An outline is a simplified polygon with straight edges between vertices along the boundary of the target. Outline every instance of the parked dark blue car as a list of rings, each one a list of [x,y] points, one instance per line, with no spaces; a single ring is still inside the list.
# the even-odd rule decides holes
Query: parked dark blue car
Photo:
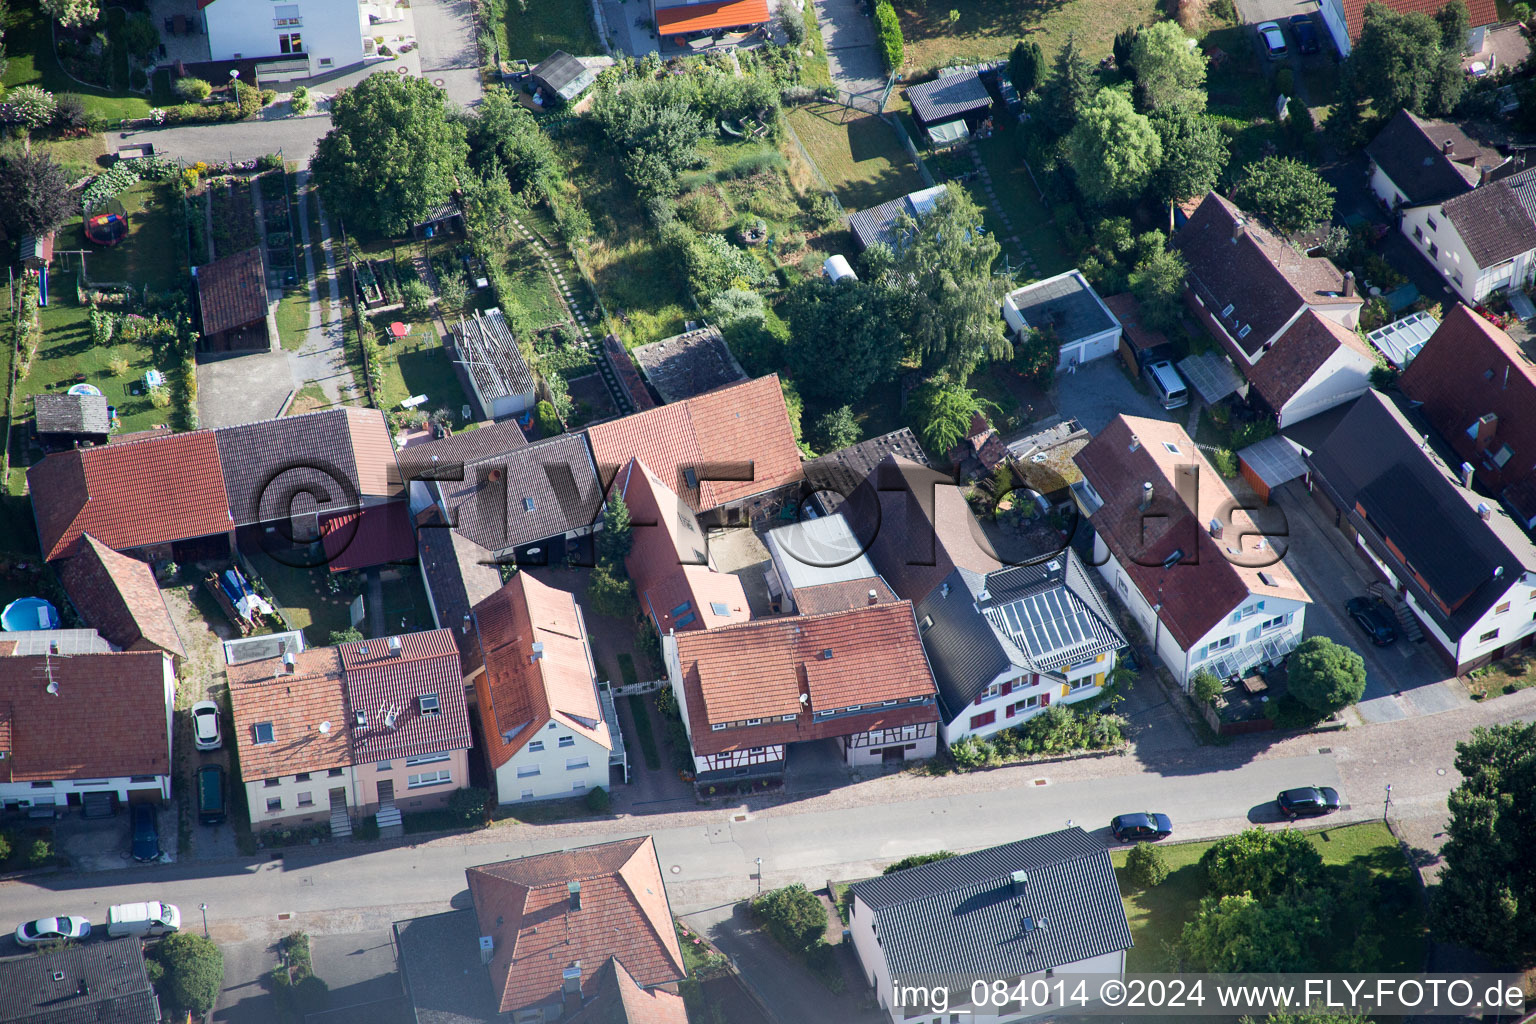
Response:
[[[1173,829],[1171,819],[1165,814],[1147,812],[1120,815],[1111,820],[1110,830],[1117,842],[1155,841],[1168,837]]]
[[[142,862],[156,861],[161,853],[158,832],[156,809],[154,805],[146,803],[132,805],[132,838],[131,853],[134,860]]]

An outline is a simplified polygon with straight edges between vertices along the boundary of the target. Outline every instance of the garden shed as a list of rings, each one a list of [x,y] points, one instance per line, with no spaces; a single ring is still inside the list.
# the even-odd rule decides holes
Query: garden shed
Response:
[[[267,351],[272,347],[267,321],[269,307],[262,249],[257,246],[204,266],[192,268],[198,304],[200,338],[197,346],[199,354],[220,354]]]

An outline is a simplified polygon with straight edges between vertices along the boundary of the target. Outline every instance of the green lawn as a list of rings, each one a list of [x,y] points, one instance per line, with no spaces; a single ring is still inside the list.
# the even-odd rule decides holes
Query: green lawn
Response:
[[[349,607],[354,595],[344,591],[331,595],[326,581],[329,573],[325,567],[303,568],[282,564],[260,551],[246,551],[246,557],[255,572],[268,587],[275,602],[287,616],[293,628],[304,630],[310,645],[326,645],[331,632],[350,628]]]
[[[849,110],[837,104],[813,104],[788,110],[786,114],[799,139],[844,206],[850,211],[863,210],[922,188],[923,184],[893,129],[879,117]]]
[[[579,57],[597,55],[604,52],[594,29],[590,5],[584,0],[508,0],[504,32],[498,33],[504,59],[526,59],[533,63],[541,62],[557,49]]]
[[[282,347],[286,350],[297,351],[306,340],[309,323],[310,304],[307,285],[302,284],[286,289],[278,305],[275,316]]]
[[[10,61],[1,80],[7,89],[20,85],[35,84],[55,93],[75,93],[82,96],[89,110],[111,119],[147,117],[153,105],[151,99],[142,95],[127,95],[84,85],[68,75],[58,61],[53,47],[50,22],[42,13],[35,0],[12,3],[5,21],[5,48]],[[120,23],[124,15],[121,9],[108,10],[109,24]]]
[[[386,325],[402,315],[399,311],[375,318],[381,340],[379,347],[384,378],[383,388],[377,399],[384,410],[397,410],[400,402],[415,395],[425,394],[429,398],[422,408],[426,412],[447,407],[456,417],[465,398],[452,365],[431,324],[405,321],[413,332],[401,341],[382,341],[388,337]]]
[[[1158,10],[1157,0],[1077,0],[1069,5],[1050,0],[958,0],[953,4],[933,3],[922,0],[899,0],[895,3],[905,39],[905,70],[909,74],[954,63],[993,59],[1008,54],[1016,40],[1028,37],[1039,43],[1049,60],[1060,49],[1069,32],[1074,32],[1088,59],[1095,60],[1110,52],[1113,35],[1125,26],[1150,24]],[[952,9],[959,11],[960,19],[951,25],[949,14]]]
[[[1415,972],[1422,969],[1426,930],[1416,893],[1405,899],[1390,898],[1416,886],[1412,870],[1393,836],[1381,822],[1368,823],[1316,830],[1307,834],[1321,854],[1325,865],[1340,872],[1359,867],[1367,868],[1383,893],[1382,906],[1403,908],[1382,919],[1381,963],[1374,969],[1390,972]],[[1179,939],[1185,923],[1193,917],[1205,888],[1198,860],[1211,843],[1191,843],[1160,846],[1170,872],[1165,882],[1147,891],[1128,890],[1122,878],[1125,907],[1135,945],[1127,954],[1127,970],[1134,973],[1167,970],[1169,948]],[[1117,869],[1123,869],[1129,847],[1111,852]]]
[[[513,293],[528,312],[535,326],[543,327],[565,320],[566,314],[555,288],[533,243],[516,236],[509,246],[504,264]]]
[[[185,246],[177,244],[170,204],[176,200],[169,184],[143,181],[126,190],[117,197],[129,222],[129,234],[120,244],[109,248],[85,241],[81,220],[63,230],[59,246],[89,250],[86,266],[88,278],[95,283],[118,282],[138,287],[146,285],[153,291],[168,291],[178,286],[185,271],[179,256]]]
[[[974,143],[991,177],[999,204],[1009,217],[1013,232],[1035,260],[1043,279],[1069,269],[1074,265],[1025,164],[1025,139],[1020,125],[1000,118],[997,131],[990,137]],[[1021,281],[1028,277],[1027,272],[1019,276]]]

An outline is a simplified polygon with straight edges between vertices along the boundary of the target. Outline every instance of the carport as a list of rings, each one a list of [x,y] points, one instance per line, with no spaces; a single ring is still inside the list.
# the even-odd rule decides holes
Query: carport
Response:
[[[1265,504],[1269,503],[1271,490],[1291,480],[1300,478],[1306,474],[1307,467],[1296,444],[1281,435],[1275,435],[1238,451],[1239,471]]]
[[[1178,363],[1177,368],[1192,385],[1208,405],[1212,405],[1237,392],[1244,386],[1243,378],[1225,357],[1216,352],[1207,352],[1187,357]]]

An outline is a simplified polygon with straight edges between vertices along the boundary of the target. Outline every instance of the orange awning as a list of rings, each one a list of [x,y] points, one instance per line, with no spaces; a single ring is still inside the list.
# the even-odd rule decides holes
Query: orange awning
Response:
[[[769,20],[767,0],[716,0],[716,2],[698,3],[658,9],[657,14],[658,30],[661,35],[675,35],[762,24]]]

